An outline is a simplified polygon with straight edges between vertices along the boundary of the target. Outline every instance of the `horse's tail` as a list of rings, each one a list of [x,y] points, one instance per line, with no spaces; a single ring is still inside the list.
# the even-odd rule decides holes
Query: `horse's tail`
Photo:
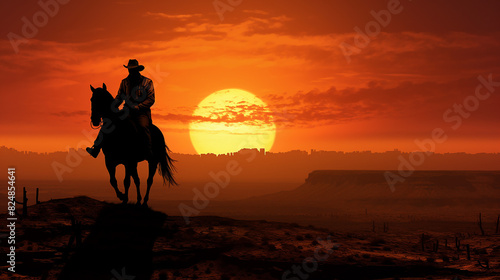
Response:
[[[156,126],[152,125],[153,130],[156,130],[155,133],[157,136],[157,142],[155,141],[157,145],[153,152],[158,156],[158,173],[162,176],[164,185],[168,182],[169,185],[178,185],[172,173],[176,170],[174,164],[175,160],[171,158],[169,154],[171,151],[166,144],[164,137],[161,131]]]

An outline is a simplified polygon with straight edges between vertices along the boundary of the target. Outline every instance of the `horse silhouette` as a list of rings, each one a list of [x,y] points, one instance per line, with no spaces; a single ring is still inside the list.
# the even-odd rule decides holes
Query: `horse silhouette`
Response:
[[[138,162],[148,160],[148,165],[149,175],[147,181],[147,189],[143,201],[143,205],[147,206],[150,190],[156,170],[162,176],[164,184],[177,185],[173,175],[175,168],[173,164],[174,160],[169,156],[170,150],[166,144],[164,137],[159,128],[152,124],[150,125],[151,137],[152,157],[146,157],[146,151],[144,148],[144,141],[137,130],[135,125],[128,115],[128,111],[124,110],[119,110],[113,105],[114,99],[112,95],[108,92],[105,83],[102,88],[94,88],[91,86],[92,93],[91,104],[91,119],[93,124],[97,125],[102,122],[101,132],[103,136],[102,148],[105,158],[105,164],[110,177],[110,182],[115,191],[118,198],[124,203],[128,203],[128,193],[132,177],[137,190],[137,204],[141,205],[140,180],[137,169]],[[119,190],[116,175],[116,167],[121,164],[125,165],[124,194]]]

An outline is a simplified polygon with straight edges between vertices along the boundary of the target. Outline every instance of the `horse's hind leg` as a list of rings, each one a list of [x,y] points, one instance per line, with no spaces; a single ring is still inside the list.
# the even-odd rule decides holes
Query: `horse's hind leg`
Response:
[[[124,197],[125,195],[125,200],[123,200],[123,203],[127,203],[128,201],[128,194],[131,183],[131,167],[128,163],[126,166],[125,164],[125,171],[124,186],[125,192]]]
[[[142,198],[140,192],[140,180],[137,169],[137,163],[136,163],[132,165],[131,164],[130,172],[132,173],[130,173],[134,181],[137,191],[137,205],[140,205],[141,203]]]
[[[124,199],[124,194],[119,191],[116,178],[116,165],[112,164],[113,163],[106,162],[106,167],[110,176],[110,183],[114,189],[118,198],[123,201]]]
[[[148,161],[149,167],[149,173],[147,181],[147,188],[146,193],[144,199],[143,205],[146,206],[149,199],[149,195],[150,191],[153,181],[154,176],[156,171],[157,162],[150,161],[149,163]]]

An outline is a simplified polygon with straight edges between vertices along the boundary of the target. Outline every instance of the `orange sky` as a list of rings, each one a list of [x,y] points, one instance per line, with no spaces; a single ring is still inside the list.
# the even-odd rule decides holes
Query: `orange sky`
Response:
[[[100,87],[104,81],[112,94],[116,94],[120,82],[127,74],[122,65],[130,58],[137,58],[146,68],[144,75],[154,79],[157,100],[153,108],[153,120],[162,130],[170,147],[177,153],[196,153],[189,139],[188,124],[198,103],[211,93],[228,88],[239,88],[253,93],[269,105],[277,122],[276,140],[271,151],[285,151],[294,149],[355,150],[385,151],[397,148],[404,151],[416,150],[415,139],[429,138],[434,128],[443,128],[449,140],[437,146],[436,152],[499,152],[500,87],[477,106],[457,129],[453,129],[454,121],[445,122],[442,114],[473,95],[479,82],[476,77],[492,75],[494,81],[500,81],[500,22],[498,1],[482,1],[480,5],[472,1],[413,1],[403,0],[399,3],[400,13],[392,15],[390,23],[348,62],[339,46],[343,41],[354,46],[355,27],[361,28],[374,19],[370,12],[386,9],[389,1],[350,1],[244,0],[231,11],[225,12],[222,22],[211,1],[128,1],[70,1],[66,4],[59,4],[59,10],[15,51],[8,37],[9,32],[22,36],[23,16],[32,22],[34,14],[42,10],[36,1],[2,1],[2,38],[0,42],[0,77],[3,100],[0,112],[0,145],[39,152],[62,150],[75,146],[87,138],[82,131],[90,131],[90,84]]]

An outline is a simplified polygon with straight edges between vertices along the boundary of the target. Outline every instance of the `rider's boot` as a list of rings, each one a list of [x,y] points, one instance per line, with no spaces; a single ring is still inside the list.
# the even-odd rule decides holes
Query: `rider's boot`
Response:
[[[100,151],[100,148],[98,147],[92,146],[94,147],[87,147],[86,150],[92,157],[97,158],[98,155]]]

